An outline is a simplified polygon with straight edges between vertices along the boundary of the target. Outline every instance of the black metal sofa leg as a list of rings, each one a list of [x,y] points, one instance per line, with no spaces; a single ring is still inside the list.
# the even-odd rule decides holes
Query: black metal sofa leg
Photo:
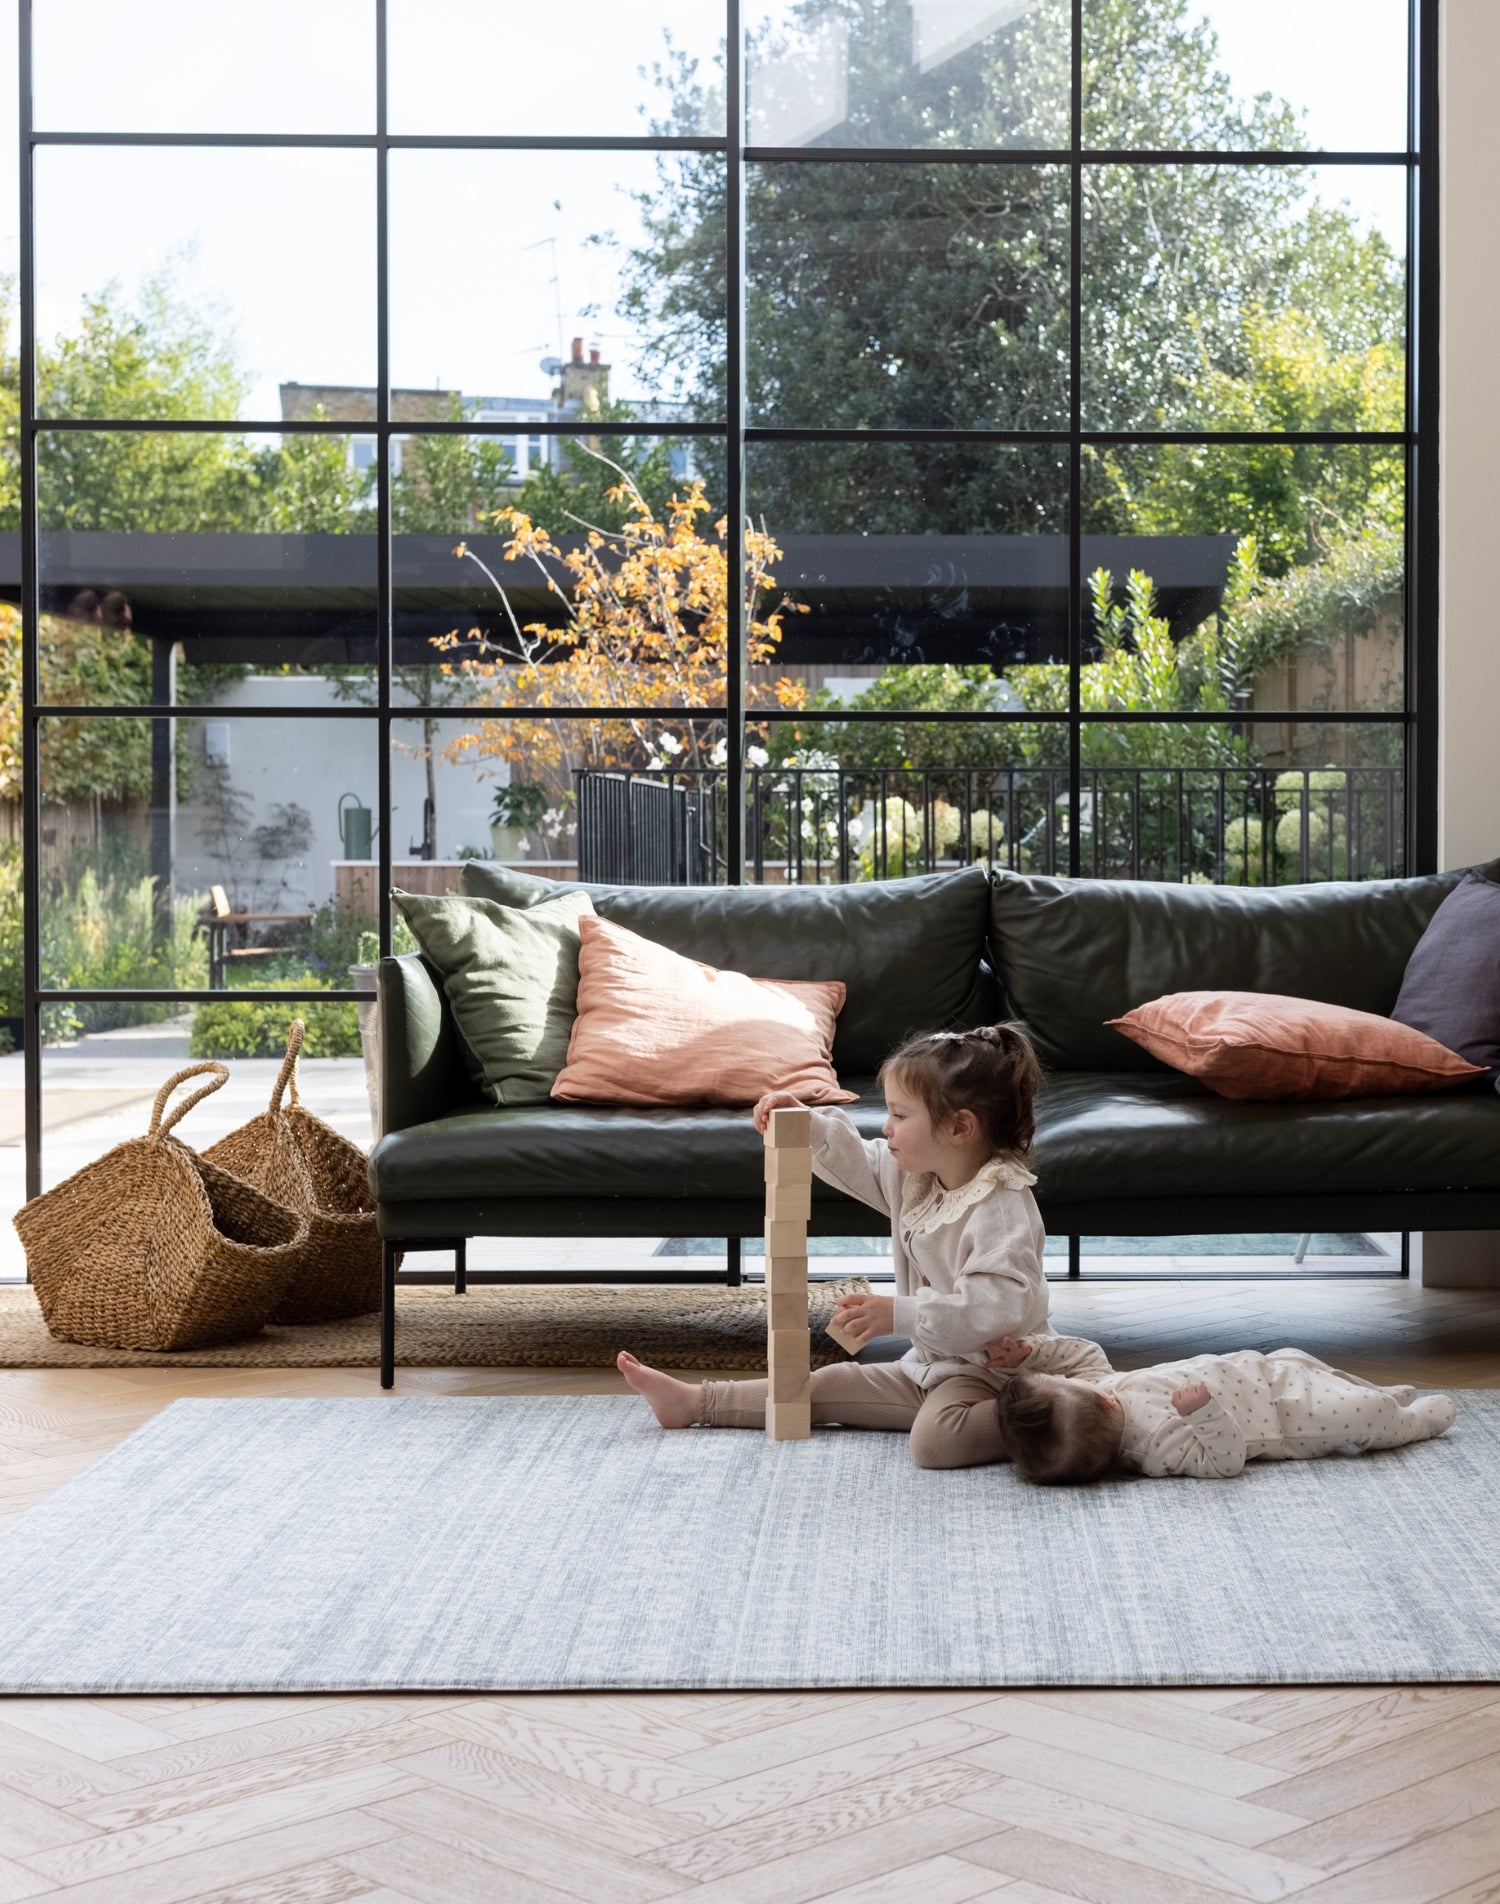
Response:
[[[383,1238],[383,1267],[380,1342],[381,1371],[380,1384],[383,1389],[391,1389],[394,1384],[395,1324],[395,1278],[398,1250],[395,1241]]]
[[[459,1239],[454,1246],[454,1294],[459,1295],[467,1294],[466,1239]]]
[[[739,1236],[726,1238],[726,1286],[739,1288],[742,1284],[742,1241]]]

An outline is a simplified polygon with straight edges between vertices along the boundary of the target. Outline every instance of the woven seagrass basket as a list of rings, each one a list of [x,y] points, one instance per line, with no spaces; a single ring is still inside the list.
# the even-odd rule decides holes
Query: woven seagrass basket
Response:
[[[174,1125],[200,1100],[222,1087],[230,1074],[221,1063],[199,1063],[173,1075],[156,1096],[148,1134],[119,1145],[25,1206],[14,1218],[44,1319],[54,1336],[89,1346],[164,1351],[198,1348],[254,1334],[272,1317],[296,1271],[306,1236],[306,1219],[171,1136]],[[185,1079],[205,1074],[212,1078],[164,1116],[167,1100]]]
[[[381,1301],[381,1246],[363,1151],[301,1105],[296,1067],[305,1035],[304,1022],[295,1019],[290,1027],[287,1052],[266,1111],[207,1149],[205,1157],[253,1184],[267,1196],[305,1216],[308,1224],[299,1264],[273,1319],[280,1323],[317,1323],[379,1309]],[[282,1107],[289,1090],[290,1106]]]

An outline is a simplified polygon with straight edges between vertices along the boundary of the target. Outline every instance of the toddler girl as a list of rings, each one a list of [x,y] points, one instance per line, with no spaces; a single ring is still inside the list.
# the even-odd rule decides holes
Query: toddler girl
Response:
[[[1441,1435],[1456,1419],[1452,1401],[1441,1393],[1418,1396],[1411,1386],[1376,1387],[1296,1349],[1209,1355],[1117,1374],[1098,1345],[1081,1339],[1051,1335],[1026,1341],[1004,1340],[989,1360],[991,1369],[1013,1371],[999,1378],[994,1404],[996,1430],[1022,1478],[1040,1483],[1092,1481],[1117,1465],[1154,1477],[1232,1478],[1251,1460],[1298,1460],[1400,1446]]]
[[[835,1312],[839,1326],[862,1344],[880,1335],[907,1335],[913,1345],[898,1364],[838,1364],[813,1371],[811,1379],[811,1421],[911,1433],[912,1456],[924,1467],[956,1467],[1006,1458],[995,1415],[993,1382],[983,1372],[988,1344],[1007,1334],[1050,1334],[1043,1264],[1044,1231],[1030,1188],[1036,1179],[1026,1166],[1033,1135],[1033,1106],[1042,1073],[1028,1039],[1016,1025],[1000,1024],[963,1032],[936,1032],[908,1040],[881,1067],[888,1114],[881,1139],[865,1140],[842,1110],[811,1109],[813,1167],[817,1176],[891,1217],[896,1295],[845,1296]],[[616,1363],[628,1384],[648,1400],[663,1427],[764,1427],[765,1381],[685,1383],[622,1353]],[[763,1133],[771,1110],[797,1104],[788,1094],[770,1094],[754,1107],[754,1126]]]

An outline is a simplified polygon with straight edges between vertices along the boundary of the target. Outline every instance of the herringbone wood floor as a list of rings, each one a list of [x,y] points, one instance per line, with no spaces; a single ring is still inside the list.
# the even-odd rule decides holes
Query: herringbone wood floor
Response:
[[[40,1897],[84,1904],[337,1904],[471,1904],[638,1904],[672,1895],[697,1904],[864,1904],[1004,1899],[1007,1904],[1276,1904],[1500,1904],[1500,1686],[1319,1689],[605,1696],[0,1700],[0,1902]],[[1358,1372],[1448,1386],[1500,1384],[1500,1295],[1426,1293],[1400,1284],[1139,1285],[1057,1291],[1057,1325],[1103,1339],[1120,1364],[1215,1346],[1303,1345]],[[151,1371],[0,1373],[0,1513],[23,1510],[180,1394],[366,1393],[379,1406],[373,1377],[357,1371]],[[401,1387],[464,1392],[585,1392],[615,1387],[612,1373],[403,1373]]]

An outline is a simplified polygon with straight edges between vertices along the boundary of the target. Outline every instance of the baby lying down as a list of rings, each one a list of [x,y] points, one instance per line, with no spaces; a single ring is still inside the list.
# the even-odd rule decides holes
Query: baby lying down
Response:
[[[1042,1483],[1090,1482],[1118,1465],[1155,1477],[1230,1478],[1252,1460],[1297,1460],[1400,1446],[1442,1434],[1456,1419],[1452,1400],[1441,1393],[1418,1396],[1411,1386],[1376,1387],[1295,1349],[1200,1356],[1144,1369],[1116,1373],[1097,1344],[1078,1338],[1050,1336],[1003,1341],[990,1359],[1002,1434],[1021,1478]]]

